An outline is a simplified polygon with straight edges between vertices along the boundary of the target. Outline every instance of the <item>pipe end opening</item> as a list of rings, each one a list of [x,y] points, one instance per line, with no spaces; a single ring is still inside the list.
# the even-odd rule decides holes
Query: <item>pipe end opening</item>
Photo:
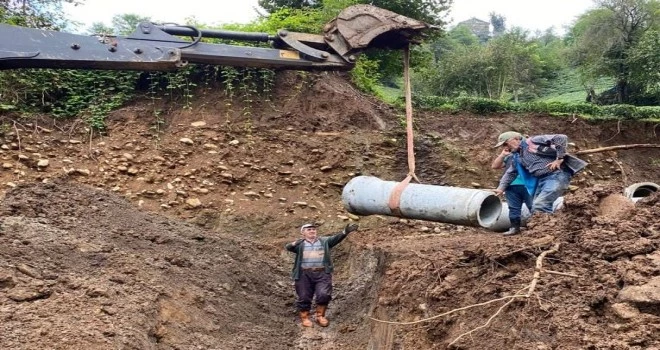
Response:
[[[484,199],[479,210],[478,217],[479,224],[483,227],[488,227],[495,223],[499,216],[502,210],[502,203],[498,197],[494,195],[490,195]]]
[[[634,191],[632,195],[632,197],[646,197],[650,196],[659,189],[653,186],[648,185],[646,186],[641,186]]]

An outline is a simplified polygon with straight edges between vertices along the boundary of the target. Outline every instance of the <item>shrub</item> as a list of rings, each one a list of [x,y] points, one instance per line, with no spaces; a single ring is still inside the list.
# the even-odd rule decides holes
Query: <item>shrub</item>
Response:
[[[491,114],[504,112],[572,115],[577,115],[597,117],[629,119],[660,119],[660,106],[636,106],[623,104],[602,106],[583,102],[577,103],[567,103],[555,101],[548,102],[540,101],[519,103],[505,102],[483,98],[463,97],[454,99],[438,96],[413,96],[413,104],[418,108],[454,113],[462,110],[477,114]]]

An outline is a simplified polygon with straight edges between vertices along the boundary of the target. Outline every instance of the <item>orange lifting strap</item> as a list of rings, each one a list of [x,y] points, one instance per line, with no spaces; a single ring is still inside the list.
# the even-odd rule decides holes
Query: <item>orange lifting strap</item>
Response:
[[[418,183],[420,182],[415,173],[414,141],[413,132],[412,106],[411,95],[410,73],[409,70],[410,47],[406,46],[404,50],[404,83],[406,106],[405,104],[406,115],[407,145],[408,174],[406,178],[395,186],[393,189],[389,199],[388,205],[394,216],[401,216],[400,207],[400,201],[402,193],[413,177]]]

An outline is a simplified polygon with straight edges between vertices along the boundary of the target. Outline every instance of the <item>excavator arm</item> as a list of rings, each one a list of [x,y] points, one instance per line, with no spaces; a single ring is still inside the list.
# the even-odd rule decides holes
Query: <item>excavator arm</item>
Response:
[[[159,71],[177,69],[191,63],[233,66],[299,70],[351,70],[359,54],[372,47],[397,49],[416,42],[431,25],[369,5],[354,5],[343,10],[339,16],[326,25],[322,35],[300,33],[281,30],[276,34],[235,32],[231,31],[199,29],[191,26],[156,25],[151,23],[140,23],[135,31],[129,36],[88,36],[0,24],[0,69],[31,68],[94,69]],[[214,38],[231,40],[268,43],[270,47],[259,47],[209,43],[203,42],[202,38]]]

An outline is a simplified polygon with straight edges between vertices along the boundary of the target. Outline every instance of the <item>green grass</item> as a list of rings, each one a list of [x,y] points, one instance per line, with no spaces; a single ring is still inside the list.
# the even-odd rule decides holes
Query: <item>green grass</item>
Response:
[[[379,97],[389,104],[396,104],[404,95],[403,89],[399,88],[394,88],[381,85],[376,85],[375,89]]]
[[[571,69],[567,69],[560,72],[557,78],[550,82],[548,86],[541,90],[539,101],[552,102],[574,103],[579,102],[585,102],[586,96],[586,92],[584,88],[580,83],[577,71]],[[594,88],[597,95],[598,94],[613,87],[615,83],[613,79],[609,78],[601,78],[596,83]]]

